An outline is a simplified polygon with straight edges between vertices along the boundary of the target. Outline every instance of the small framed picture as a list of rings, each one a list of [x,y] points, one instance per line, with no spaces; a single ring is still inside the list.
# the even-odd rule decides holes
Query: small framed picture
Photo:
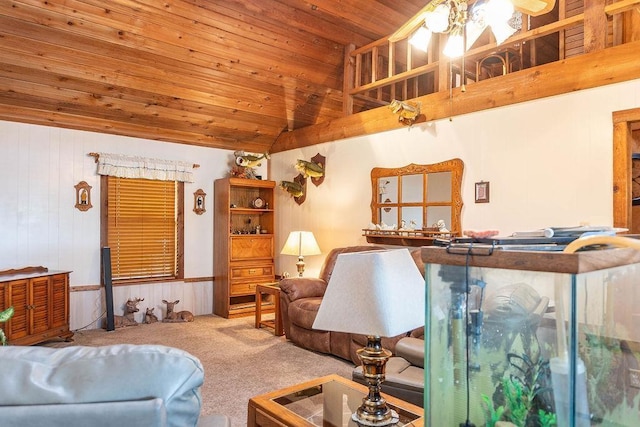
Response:
[[[482,181],[475,183],[475,203],[489,203],[490,199],[490,186],[489,182]]]

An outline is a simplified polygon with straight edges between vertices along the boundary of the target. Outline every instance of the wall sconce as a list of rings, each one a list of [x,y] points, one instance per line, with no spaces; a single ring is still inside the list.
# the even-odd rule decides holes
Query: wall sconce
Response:
[[[206,211],[205,206],[205,199],[206,193],[201,189],[199,189],[194,192],[194,206],[193,210],[197,215],[201,215]]]
[[[75,207],[81,211],[86,211],[92,208],[91,199],[91,191],[92,187],[86,181],[82,181],[73,187],[76,189],[76,202]]]

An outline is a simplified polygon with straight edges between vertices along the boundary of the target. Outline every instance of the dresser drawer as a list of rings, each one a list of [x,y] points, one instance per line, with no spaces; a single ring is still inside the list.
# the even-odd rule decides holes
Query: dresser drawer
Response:
[[[232,283],[230,287],[230,296],[250,295],[255,294],[255,290],[256,286],[260,282],[242,282],[238,283]]]
[[[245,266],[231,267],[231,271],[230,278],[233,281],[238,281],[247,279],[250,280],[261,279],[270,280],[274,280],[274,267],[271,263],[267,265],[261,265]]]
[[[244,235],[231,237],[230,255],[231,261],[254,259],[271,259],[274,257],[273,248],[273,236]]]

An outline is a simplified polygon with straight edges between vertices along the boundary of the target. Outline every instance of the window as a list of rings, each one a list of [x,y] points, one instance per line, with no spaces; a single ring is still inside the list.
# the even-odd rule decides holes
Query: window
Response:
[[[102,176],[102,246],[108,246],[111,250],[112,278],[114,283],[131,281],[176,279],[183,277],[183,196],[184,186],[182,182],[110,177]]]

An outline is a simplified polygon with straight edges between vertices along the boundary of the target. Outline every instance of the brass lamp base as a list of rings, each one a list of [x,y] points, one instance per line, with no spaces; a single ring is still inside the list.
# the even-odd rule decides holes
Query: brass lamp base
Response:
[[[305,265],[304,258],[301,254],[298,258],[298,262],[296,264],[297,269],[299,278],[300,277],[303,277],[304,269],[305,271]]]
[[[362,362],[363,370],[363,375],[369,387],[369,393],[363,400],[362,404],[352,416],[353,421],[360,425],[376,427],[384,426],[394,424],[399,421],[399,416],[395,411],[388,407],[385,399],[381,396],[380,392],[381,384],[385,378],[385,366],[392,353],[387,350],[382,348],[380,336],[368,336],[367,346],[357,351],[358,356]]]

